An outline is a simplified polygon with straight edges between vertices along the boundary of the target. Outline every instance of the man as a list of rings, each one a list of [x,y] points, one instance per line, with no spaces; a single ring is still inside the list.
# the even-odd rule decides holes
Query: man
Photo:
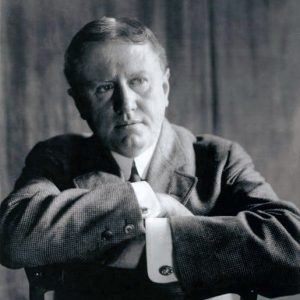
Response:
[[[271,297],[297,293],[300,285],[299,212],[292,204],[278,200],[272,189],[254,169],[251,160],[241,147],[234,143],[208,134],[197,138],[185,129],[171,124],[165,118],[165,110],[169,103],[169,72],[165,52],[151,31],[137,21],[104,17],[88,24],[77,33],[66,51],[65,62],[65,74],[70,85],[69,94],[73,99],[82,117],[93,131],[93,136],[69,135],[59,136],[37,144],[27,157],[25,167],[12,192],[1,204],[1,263],[12,268],[58,265],[63,272],[63,285],[56,289],[57,299],[172,299],[205,298],[228,293],[244,293],[250,291]]]

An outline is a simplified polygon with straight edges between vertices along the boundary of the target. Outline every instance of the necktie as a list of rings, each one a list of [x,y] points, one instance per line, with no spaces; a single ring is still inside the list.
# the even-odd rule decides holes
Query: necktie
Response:
[[[130,174],[129,182],[137,182],[142,180],[139,174],[138,173],[134,159],[133,161],[131,171],[131,176]]]

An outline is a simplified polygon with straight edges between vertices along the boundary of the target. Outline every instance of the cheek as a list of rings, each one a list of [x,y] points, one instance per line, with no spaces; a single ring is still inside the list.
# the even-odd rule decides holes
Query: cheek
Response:
[[[162,90],[160,92],[155,95],[155,103],[153,103],[153,107],[152,108],[156,113],[160,115],[162,114],[164,115],[166,107],[168,106],[168,100]]]
[[[109,125],[113,120],[113,109],[110,103],[108,102],[104,104],[99,102],[95,102],[91,108],[91,113],[93,116],[93,120],[99,124],[103,123]]]
[[[158,99],[161,101],[150,101],[144,108],[144,113],[148,121],[148,125],[153,126],[157,129],[157,127],[160,127],[165,115],[165,105],[163,101],[163,99]]]
[[[158,87],[157,87],[150,89],[148,93],[144,95],[143,99],[144,99],[146,103],[148,108],[152,111],[161,112],[159,111],[164,111],[165,109],[168,105],[168,100],[166,95],[162,87],[160,86]]]

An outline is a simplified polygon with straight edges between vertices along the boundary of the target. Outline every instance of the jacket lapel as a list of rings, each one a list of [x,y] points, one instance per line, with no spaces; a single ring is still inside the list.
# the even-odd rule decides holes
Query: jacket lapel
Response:
[[[191,159],[186,154],[184,147],[181,143],[176,133],[168,121],[165,121],[163,125],[162,131],[147,174],[146,179],[149,183],[155,192],[162,193],[166,193],[172,195],[185,205],[187,203],[190,194],[197,181],[191,166],[194,165],[189,163]],[[192,148],[192,145],[186,145],[186,147],[191,146]]]

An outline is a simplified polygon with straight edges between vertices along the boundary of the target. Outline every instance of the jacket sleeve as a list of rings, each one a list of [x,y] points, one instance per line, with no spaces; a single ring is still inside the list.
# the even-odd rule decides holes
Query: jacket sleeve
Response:
[[[240,294],[252,290],[256,293],[269,297],[276,297],[289,294],[300,293],[300,219],[299,212],[295,206],[285,201],[278,200],[271,188],[254,168],[251,159],[239,145],[233,143],[228,148],[227,154],[221,162],[215,176],[212,181],[215,190],[220,190],[219,194],[211,214],[206,216],[174,217],[170,219],[173,239],[174,258],[177,274],[185,290],[192,294],[200,295],[204,298],[227,293],[236,293]]]
[[[123,242],[140,235],[144,234],[144,228],[141,213],[133,190],[129,184],[114,176],[110,183],[100,185],[90,189],[81,188],[59,189],[53,178],[62,176],[63,168],[59,160],[52,155],[48,155],[42,144],[34,148],[27,158],[25,167],[13,191],[2,203],[0,209],[0,259],[2,264],[11,268],[30,267],[61,263],[99,261],[103,258],[104,253]]]

